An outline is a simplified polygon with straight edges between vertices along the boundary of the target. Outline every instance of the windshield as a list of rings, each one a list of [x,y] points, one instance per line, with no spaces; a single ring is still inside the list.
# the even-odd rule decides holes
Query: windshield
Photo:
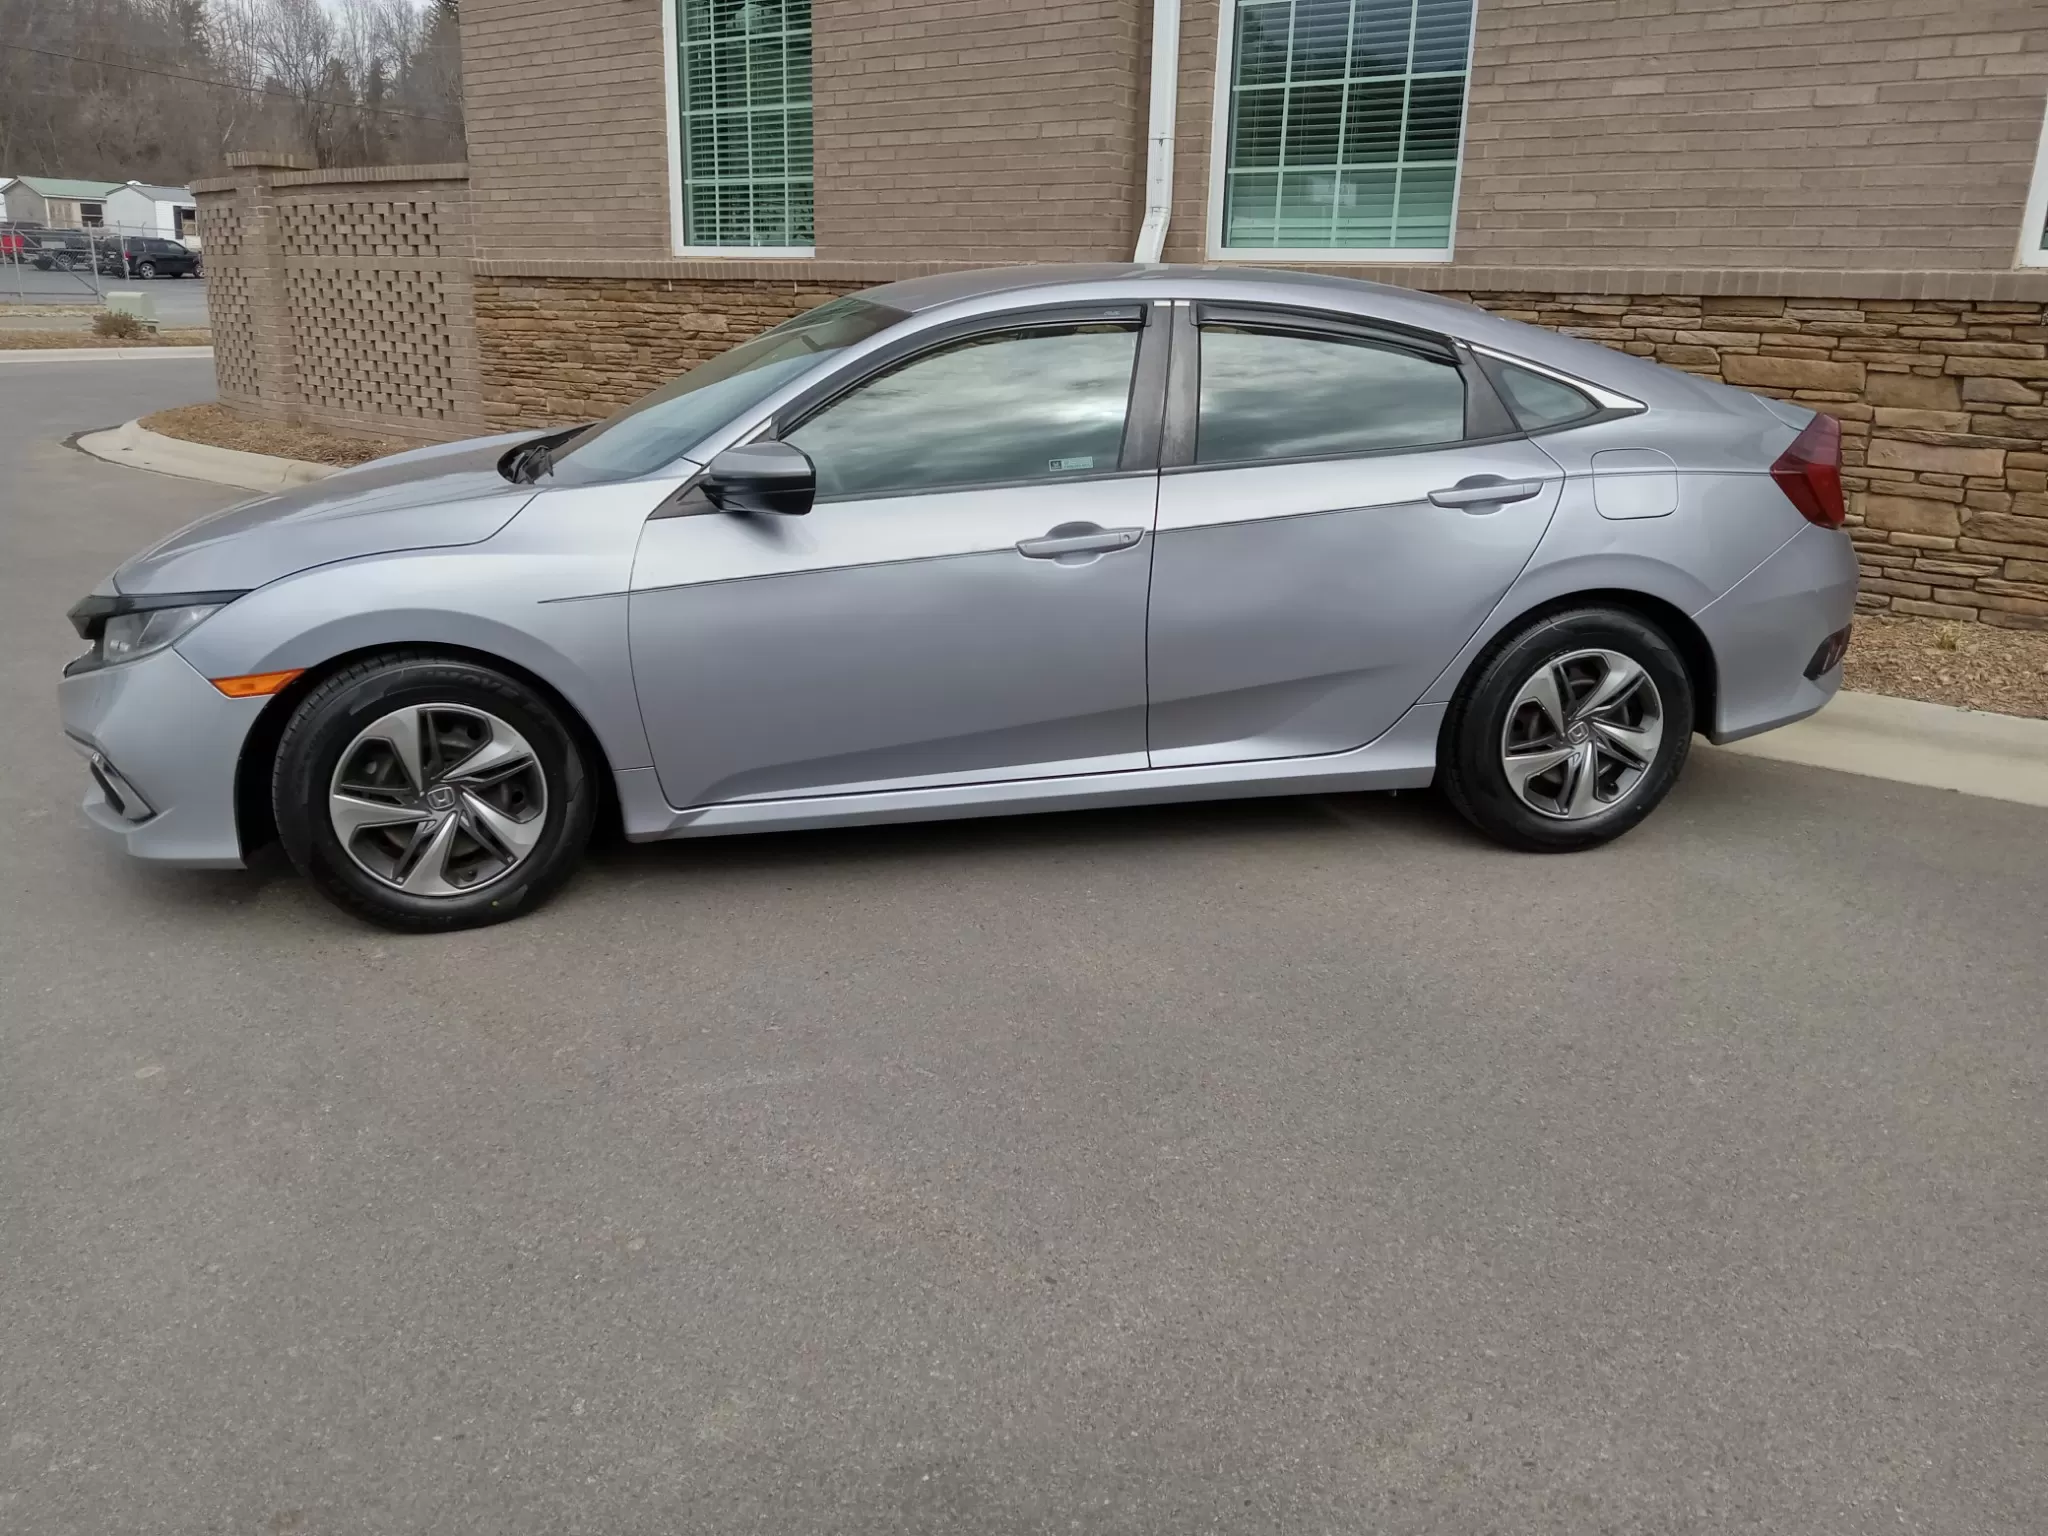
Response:
[[[650,473],[677,459],[708,435],[829,354],[860,342],[907,318],[906,313],[852,296],[831,301],[697,366],[556,451],[550,476],[558,483],[578,484],[626,479]]]

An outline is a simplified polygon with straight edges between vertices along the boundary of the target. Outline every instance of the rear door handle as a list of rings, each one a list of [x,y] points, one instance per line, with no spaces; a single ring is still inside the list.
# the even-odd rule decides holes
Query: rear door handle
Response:
[[[1057,528],[1042,536],[1021,541],[1015,547],[1022,556],[1035,559],[1054,559],[1067,555],[1109,552],[1133,547],[1141,541],[1145,531],[1141,526],[1115,529],[1088,528],[1067,532]]]
[[[1428,499],[1437,506],[1480,512],[1505,504],[1529,499],[1542,492],[1545,482],[1540,480],[1509,481],[1500,476],[1470,476],[1451,487],[1429,492]]]

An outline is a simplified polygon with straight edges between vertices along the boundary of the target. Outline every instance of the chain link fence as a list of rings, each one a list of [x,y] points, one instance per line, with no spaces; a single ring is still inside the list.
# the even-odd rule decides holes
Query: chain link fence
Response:
[[[196,234],[177,240],[157,230],[138,226],[107,225],[84,228],[61,228],[0,223],[0,296],[24,297],[31,291],[46,299],[53,292],[49,277],[30,278],[28,274],[59,274],[59,293],[74,282],[81,301],[99,302],[108,283],[203,275],[203,262]]]

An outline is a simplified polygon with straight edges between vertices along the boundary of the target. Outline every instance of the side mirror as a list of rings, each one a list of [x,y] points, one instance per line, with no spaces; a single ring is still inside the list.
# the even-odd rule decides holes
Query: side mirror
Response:
[[[808,456],[791,444],[769,441],[732,447],[716,455],[708,465],[700,486],[707,500],[722,511],[737,515],[761,514],[804,515],[811,511],[816,492],[816,473]]]

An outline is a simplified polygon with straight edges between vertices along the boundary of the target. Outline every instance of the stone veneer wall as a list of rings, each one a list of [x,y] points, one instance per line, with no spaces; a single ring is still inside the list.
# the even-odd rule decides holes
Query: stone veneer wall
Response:
[[[1841,420],[1851,528],[1862,566],[1861,606],[2017,628],[2048,629],[2048,318],[2040,302],[1714,297],[1619,297],[1486,293],[1461,295],[1505,316],[1557,328],[1722,381],[1810,405]]]
[[[1723,381],[1810,405],[1842,420],[1852,535],[1862,558],[1864,608],[2048,630],[2048,317],[2041,302],[1581,295],[1499,291],[1457,294],[1508,317],[1556,328]],[[494,429],[589,419],[629,402],[685,368],[830,297],[866,285],[857,279],[478,277],[477,316],[486,418]]]
[[[486,420],[493,430],[583,421],[609,414],[691,367],[793,316],[866,284],[854,281],[479,278],[475,289]]]

